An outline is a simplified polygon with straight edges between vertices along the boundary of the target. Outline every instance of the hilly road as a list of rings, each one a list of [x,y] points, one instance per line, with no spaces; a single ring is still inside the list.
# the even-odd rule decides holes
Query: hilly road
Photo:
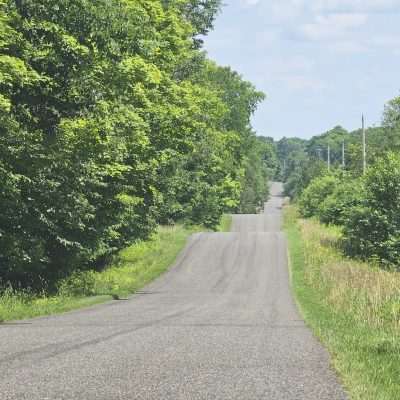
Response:
[[[193,236],[173,267],[169,271],[143,290],[126,301],[118,301],[62,315],[0,325],[0,399],[54,400],[209,399],[252,399],[325,400],[347,399],[330,367],[328,355],[305,325],[297,310],[290,293],[287,263],[287,246],[284,234],[280,231],[282,198],[280,184],[274,183],[271,188],[272,195],[263,214],[234,216],[231,233],[201,233]]]

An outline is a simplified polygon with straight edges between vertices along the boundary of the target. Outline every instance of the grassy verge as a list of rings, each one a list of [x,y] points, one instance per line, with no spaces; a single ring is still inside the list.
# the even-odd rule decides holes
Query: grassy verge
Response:
[[[332,227],[326,227],[313,220],[302,220],[298,218],[296,207],[290,206],[285,209],[285,229],[288,238],[293,290],[306,321],[329,350],[332,356],[332,361],[352,399],[373,400],[392,400],[400,398],[400,274],[379,269],[373,265],[346,258],[341,254],[339,246],[340,230]]]
[[[217,231],[222,232],[230,232],[232,223],[232,215],[224,214],[221,219],[221,221],[218,227],[217,226]]]
[[[170,227],[160,227],[150,240],[137,243],[121,251],[115,259],[115,262],[102,272],[89,271],[81,273],[76,273],[61,283],[58,294],[54,296],[40,295],[33,295],[27,292],[7,290],[0,295],[0,321],[14,320],[53,314],[63,312],[104,302],[112,299],[130,295],[141,288],[167,270],[173,263],[179,253],[184,247],[188,237],[193,233],[204,230],[197,226],[190,226],[177,225]],[[231,217],[226,215],[222,219],[218,231],[229,231],[231,221]]]

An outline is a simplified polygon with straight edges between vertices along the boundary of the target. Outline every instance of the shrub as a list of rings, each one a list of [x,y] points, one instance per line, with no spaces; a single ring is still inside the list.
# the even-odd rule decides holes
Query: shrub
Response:
[[[301,196],[299,202],[300,211],[303,217],[307,217],[318,216],[320,213],[321,207],[325,199],[334,192],[335,188],[340,184],[339,178],[334,175],[329,174],[314,179],[310,184],[304,191]]]
[[[344,225],[346,221],[348,211],[361,203],[363,196],[363,187],[362,180],[358,179],[345,179],[336,186],[331,194],[326,197],[319,208],[319,217],[321,221],[326,224]]]
[[[344,229],[345,244],[348,254],[359,256],[363,258],[375,258],[382,262],[396,265],[400,265],[400,155],[390,153],[384,157],[378,160],[369,170],[365,178],[365,186],[363,198],[360,204],[351,208],[348,212],[348,217],[345,222]]]

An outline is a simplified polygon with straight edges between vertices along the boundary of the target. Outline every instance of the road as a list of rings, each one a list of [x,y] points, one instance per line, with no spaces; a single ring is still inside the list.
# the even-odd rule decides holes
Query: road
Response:
[[[284,234],[280,231],[282,198],[280,184],[274,183],[271,188],[272,197],[266,204],[264,214],[234,216],[232,233],[201,233],[193,236],[173,267],[168,272],[127,301],[118,301],[62,315],[0,325],[0,399],[50,400],[185,399],[281,399],[334,400],[347,398],[329,365],[329,356],[305,325],[297,310],[290,293],[287,262],[287,246]]]

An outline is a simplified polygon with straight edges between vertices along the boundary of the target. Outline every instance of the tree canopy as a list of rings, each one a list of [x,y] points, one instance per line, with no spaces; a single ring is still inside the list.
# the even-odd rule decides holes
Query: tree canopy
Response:
[[[180,220],[215,227],[224,212],[256,209],[267,190],[266,180],[274,174],[277,163],[272,144],[258,140],[250,125],[250,116],[265,96],[230,68],[220,67],[208,59],[201,49],[202,38],[210,30],[222,3],[216,0],[0,0],[0,180],[2,184],[0,195],[0,275],[2,282],[44,288],[76,269],[97,268],[126,244],[148,237],[158,223],[173,223]]]

